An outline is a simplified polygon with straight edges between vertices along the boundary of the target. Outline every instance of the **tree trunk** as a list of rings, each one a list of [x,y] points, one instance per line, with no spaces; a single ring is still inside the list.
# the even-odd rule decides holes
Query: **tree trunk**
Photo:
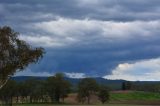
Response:
[[[62,101],[64,104],[64,97],[62,97]]]
[[[9,79],[8,77],[6,80],[2,79],[0,79],[0,89],[6,84]]]
[[[59,92],[56,92],[55,97],[56,102],[59,103],[60,103],[60,96]]]
[[[13,98],[11,96],[10,100],[11,98],[10,102],[10,106],[12,106],[13,102]]]
[[[16,99],[16,103],[20,102],[19,101],[19,96],[17,96]]]
[[[90,96],[88,96],[87,99],[88,104],[90,104]]]
[[[32,97],[31,95],[30,97],[30,103],[32,103],[33,102]]]

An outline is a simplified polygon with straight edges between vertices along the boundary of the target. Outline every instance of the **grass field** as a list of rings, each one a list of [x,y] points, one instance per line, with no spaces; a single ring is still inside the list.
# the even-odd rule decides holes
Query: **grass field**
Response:
[[[110,103],[115,104],[142,104],[140,105],[144,104],[147,105],[145,104],[149,105],[151,104],[155,105],[159,105],[160,106],[160,94],[158,93],[145,92],[131,91],[114,91],[116,92],[111,92],[110,97]],[[73,104],[77,104],[76,98],[76,94],[70,94],[68,98],[65,99],[65,103]],[[101,103],[98,99],[97,97],[93,96],[92,97],[91,103],[94,104],[101,104]]]
[[[133,91],[129,91],[127,92],[112,92],[110,96],[111,96],[110,101],[112,103],[118,103],[133,104],[139,104],[152,105],[156,105],[160,106],[160,95],[159,93],[145,92],[140,92],[136,91],[138,92]]]
[[[137,92],[139,91],[135,92],[133,91],[130,91],[126,92],[117,92],[113,93],[115,92],[111,93],[110,97],[111,95],[111,100],[117,101],[124,100],[144,100],[149,101],[152,100],[150,101],[154,100],[158,100],[156,101],[160,100],[160,94],[159,93],[145,92]]]

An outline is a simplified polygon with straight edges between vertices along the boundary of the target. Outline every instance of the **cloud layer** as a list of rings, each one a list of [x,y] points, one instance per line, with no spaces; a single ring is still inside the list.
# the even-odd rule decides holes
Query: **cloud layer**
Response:
[[[110,78],[116,78],[114,72],[119,72],[119,65],[131,65],[141,61],[145,61],[149,59],[159,59],[160,53],[159,44],[160,38],[159,33],[160,35],[160,13],[159,0],[136,0],[132,1],[124,0],[78,0],[44,0],[46,1],[30,0],[23,1],[21,0],[7,0],[3,1],[0,1],[0,24],[12,26],[15,30],[21,33],[20,38],[21,39],[25,40],[34,46],[41,46],[46,49],[46,53],[43,60],[38,64],[32,65],[27,69],[33,72],[37,72],[44,73],[42,72],[53,73],[59,72],[74,73],[82,73],[88,76],[104,76],[105,73],[106,76],[111,75]],[[135,68],[134,67],[135,73],[141,73],[141,69]],[[134,77],[132,79],[126,78],[132,80],[138,80]],[[77,75],[67,74],[72,77]],[[151,71],[152,74],[156,73],[155,71]],[[146,74],[142,69],[142,73]],[[152,65],[152,62],[147,63]]]

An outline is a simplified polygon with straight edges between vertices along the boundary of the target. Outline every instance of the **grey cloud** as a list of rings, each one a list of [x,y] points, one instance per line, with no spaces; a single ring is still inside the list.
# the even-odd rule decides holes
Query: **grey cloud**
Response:
[[[35,0],[0,0],[0,24],[12,26],[15,30],[21,33],[20,38],[25,40],[34,46],[41,46],[45,47],[47,53],[44,58],[39,64],[30,66],[30,69],[37,71],[46,71],[55,72],[59,71],[72,73],[73,72],[84,73],[88,76],[101,76],[105,74],[110,74],[112,69],[114,69],[118,64],[127,62],[133,62],[141,60],[146,59],[156,58],[160,56],[159,44],[160,36],[159,38],[160,30],[159,32],[160,22],[160,14],[159,16],[160,8],[159,6],[160,2],[159,0],[136,0],[132,1],[126,0],[69,0],[47,0],[43,1]]]
[[[159,41],[160,40],[159,33],[159,21],[155,21],[147,22],[143,21],[127,22],[123,23],[123,22],[118,23],[116,22],[106,22],[87,20],[65,20],[61,21],[54,21],[57,23],[50,22],[38,24],[37,28],[42,31],[50,33],[53,33],[53,35],[47,35],[54,39],[55,35],[59,35],[61,37],[56,40],[65,44],[61,47],[57,47],[53,46],[48,48],[48,52],[49,52],[39,67],[35,67],[35,70],[39,70],[44,68],[44,64],[48,62],[47,67],[43,70],[51,70],[60,71],[65,72],[63,71],[71,72],[75,71],[88,74],[86,75],[97,75],[110,74],[112,69],[117,65],[121,63],[128,62],[133,62],[145,59],[156,58],[160,56],[159,54],[160,50],[158,49],[160,44]],[[78,40],[75,42],[71,42],[67,43],[68,40],[64,37],[70,37]],[[61,27],[57,29],[57,25]],[[73,33],[68,33],[69,30]],[[79,31],[84,33],[82,35]],[[71,24],[67,24],[68,21]],[[64,28],[62,27],[66,27],[66,29]]]
[[[103,0],[99,1],[95,0],[66,0],[68,1],[60,0],[53,0],[41,1],[33,0],[35,1],[29,0],[25,1],[17,0],[9,1],[11,0],[4,0],[6,1],[1,1],[1,5],[2,4],[12,13],[7,15],[9,16],[7,17],[12,16],[11,14],[15,13],[15,16],[19,16],[18,20],[21,19],[24,21],[26,21],[24,17],[23,16],[29,17],[28,18],[28,20],[31,21],[32,17],[36,17],[37,13],[46,14],[52,14],[53,16],[57,16],[70,18],[83,19],[88,18],[93,19],[104,20],[123,21],[145,20],[156,20],[160,18],[159,12],[160,10],[160,6],[159,8],[160,1],[158,0],[142,0],[138,1],[136,0],[132,1],[124,0],[118,1],[120,0]],[[41,19],[36,18],[36,19],[33,18],[34,21],[38,20],[41,21],[46,19],[39,20]],[[14,18],[10,18],[12,21],[12,19],[16,19],[16,17]],[[53,17],[48,19],[53,19]]]

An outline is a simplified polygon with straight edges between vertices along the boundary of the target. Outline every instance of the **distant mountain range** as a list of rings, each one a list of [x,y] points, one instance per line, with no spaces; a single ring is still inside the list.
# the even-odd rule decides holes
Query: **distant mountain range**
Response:
[[[110,87],[112,89],[117,90],[121,89],[123,81],[124,82],[126,81],[124,80],[110,80],[99,77],[95,77],[94,79],[100,84],[106,85]],[[17,77],[12,77],[11,79],[19,82],[20,81],[24,81],[30,79],[45,80],[49,77],[34,76],[15,76]],[[76,86],[79,82],[81,79],[71,78],[65,77],[65,80],[69,81],[72,85]],[[159,81],[135,81],[134,83],[142,84],[147,83],[160,83]]]

